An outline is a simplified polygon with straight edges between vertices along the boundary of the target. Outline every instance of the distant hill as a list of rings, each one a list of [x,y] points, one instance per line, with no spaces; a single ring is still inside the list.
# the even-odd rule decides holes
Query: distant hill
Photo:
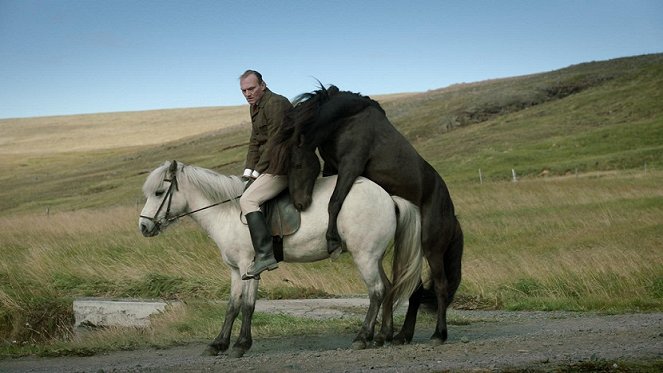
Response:
[[[79,152],[159,144],[199,134],[239,125],[248,122],[248,105],[241,106],[176,109],[60,116],[0,120],[0,131],[3,135],[0,141],[0,154],[42,154],[78,151]]]
[[[519,77],[456,85],[424,93],[385,105],[389,117],[443,175],[450,180],[474,177],[480,168],[490,177],[509,178],[508,171],[513,168],[526,175],[553,174],[599,170],[630,169],[644,167],[645,162],[651,167],[663,167],[663,62],[663,54],[655,54],[574,65],[560,70]]]
[[[508,179],[513,168],[522,176],[555,175],[593,171],[663,167],[663,53],[574,65],[560,70],[525,76],[456,85],[423,93],[393,95],[378,97],[392,121],[451,185],[475,179],[480,168],[486,180]],[[231,174],[241,172],[249,133],[247,106],[228,108],[203,108],[24,119],[0,121],[0,214],[37,209],[45,206],[77,208],[133,204],[140,196],[140,188],[146,173],[165,160],[176,159]]]

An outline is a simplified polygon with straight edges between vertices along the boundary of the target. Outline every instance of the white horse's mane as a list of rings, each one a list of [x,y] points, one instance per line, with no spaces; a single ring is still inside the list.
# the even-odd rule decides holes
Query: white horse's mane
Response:
[[[236,203],[238,198],[243,193],[244,185],[241,179],[237,176],[232,176],[222,175],[211,170],[178,162],[178,169],[177,173],[178,181],[181,182],[181,175],[189,183],[199,190],[206,198],[213,202],[220,202],[230,199],[234,199]],[[147,196],[152,194],[162,187],[172,161],[168,161],[150,173],[143,186],[143,193]]]

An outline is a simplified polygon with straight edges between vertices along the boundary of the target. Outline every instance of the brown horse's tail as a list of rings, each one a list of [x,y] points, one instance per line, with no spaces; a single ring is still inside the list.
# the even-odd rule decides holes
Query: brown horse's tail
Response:
[[[396,196],[392,196],[398,211],[398,219],[394,243],[394,257],[392,267],[392,280],[393,286],[385,301],[391,301],[395,307],[402,302],[408,299],[420,283],[423,259],[421,237],[421,216],[418,207],[406,200]]]
[[[451,241],[444,254],[444,267],[447,280],[447,286],[448,290],[447,297],[447,306],[452,302],[461,280],[461,265],[464,242],[464,238],[460,223],[456,217],[456,226]]]

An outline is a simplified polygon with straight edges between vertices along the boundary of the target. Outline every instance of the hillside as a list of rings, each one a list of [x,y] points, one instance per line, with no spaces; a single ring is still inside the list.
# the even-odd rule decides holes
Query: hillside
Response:
[[[663,54],[580,64],[552,72],[514,78],[459,85],[426,93],[402,103],[386,105],[390,117],[415,144],[424,156],[449,180],[473,178],[481,168],[489,177],[508,178],[510,169],[514,168],[524,175],[538,175],[545,171],[549,174],[558,175],[576,171],[580,172],[642,168],[646,161],[649,167],[661,167],[663,158],[663,74]]]
[[[533,75],[458,85],[418,94],[391,95],[381,100],[390,119],[451,185],[476,179],[480,168],[486,180],[508,179],[515,168],[520,176],[557,175],[580,172],[649,168],[660,169],[663,165],[663,73],[663,53],[575,65],[560,70]],[[3,214],[44,209],[67,209],[135,204],[141,199],[140,188],[146,173],[167,159],[176,159],[228,173],[240,173],[249,132],[244,116],[246,107],[224,108],[183,109],[155,112],[103,114],[89,116],[38,118],[0,121],[0,208]]]

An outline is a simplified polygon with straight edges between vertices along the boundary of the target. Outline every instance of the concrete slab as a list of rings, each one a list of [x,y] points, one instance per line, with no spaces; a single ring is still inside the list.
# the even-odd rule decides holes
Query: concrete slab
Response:
[[[75,317],[75,327],[84,326],[93,326],[106,327],[110,326],[131,327],[146,327],[150,325],[150,316],[163,312],[170,303],[160,300],[138,300],[116,299],[83,298],[74,300],[73,307]]]

